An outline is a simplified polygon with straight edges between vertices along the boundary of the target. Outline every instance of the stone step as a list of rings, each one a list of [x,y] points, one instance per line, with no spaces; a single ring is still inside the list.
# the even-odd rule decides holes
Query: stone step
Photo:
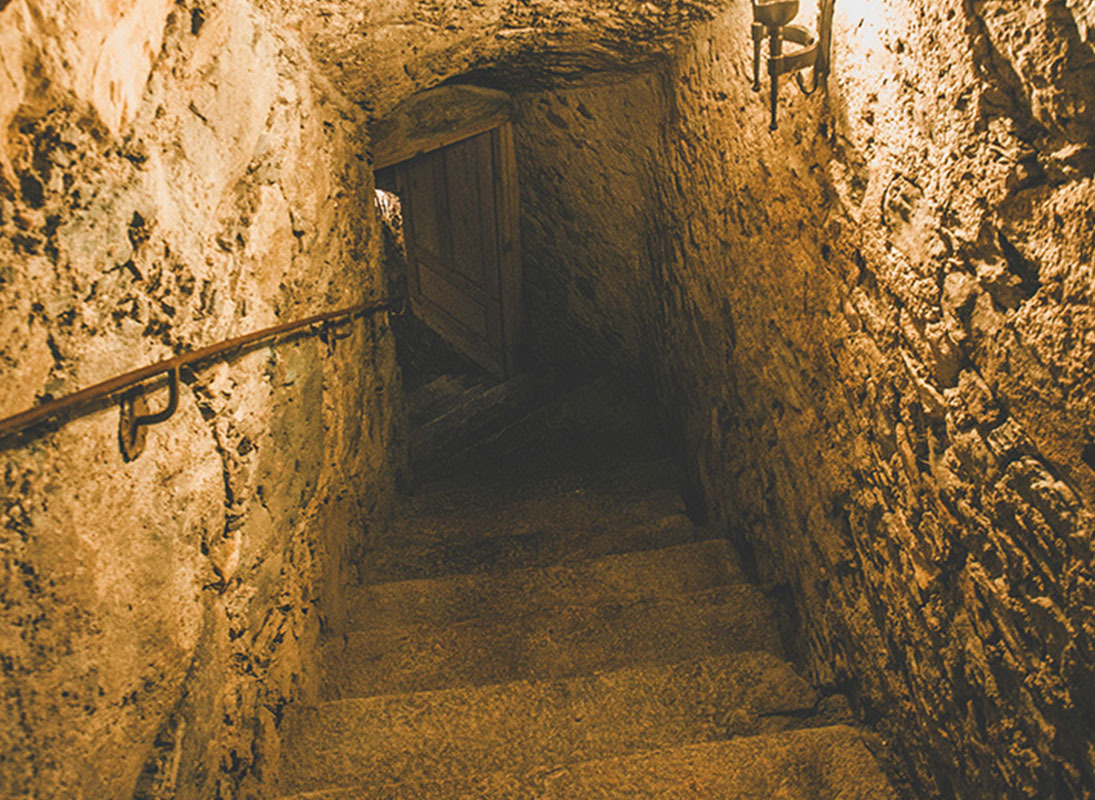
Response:
[[[612,555],[567,565],[489,573],[458,574],[437,578],[396,581],[353,588],[347,596],[348,628],[364,628],[423,625],[443,626],[478,617],[512,618],[569,606],[597,605],[628,597],[663,597],[693,592],[745,580],[727,540],[713,539],[665,548]]]
[[[685,508],[677,487],[650,489],[635,493],[617,493],[577,490],[552,493],[546,496],[516,499],[501,505],[476,506],[462,499],[456,508],[419,513],[409,504],[401,508],[391,527],[393,541],[410,544],[482,539],[500,535],[517,535],[532,531],[556,529],[591,531],[625,527],[661,516],[684,512]]]
[[[804,729],[651,751],[611,759],[593,760],[527,772],[499,771],[463,778],[379,783],[293,795],[292,800],[512,800],[722,800],[896,800],[897,795],[870,749],[877,746],[869,736],[846,725]]]
[[[516,419],[528,413],[527,409],[540,401],[548,391],[542,380],[525,373],[493,386],[474,386],[451,398],[437,416],[414,428],[410,433],[409,450],[411,463],[415,472],[429,473],[433,471],[431,462],[443,459],[448,452],[462,449],[508,426]]]
[[[556,678],[643,664],[667,663],[683,659],[752,650],[781,654],[776,621],[766,597],[751,584],[737,584],[670,598],[629,599],[597,606],[571,606],[528,615],[515,620],[475,619],[441,627],[414,626],[353,631],[324,645],[322,656],[326,668],[325,699],[383,694],[505,682],[525,678]]]
[[[382,547],[367,552],[358,563],[359,580],[364,584],[434,578],[451,575],[522,569],[578,562],[602,556],[662,548],[694,542],[704,537],[688,518],[680,514],[671,514],[623,527],[600,525],[588,528],[542,527],[518,525],[519,533],[507,535],[497,532],[487,538],[469,539],[454,536],[453,542],[424,533],[414,538],[419,544]]]
[[[505,469],[518,472],[525,478],[572,470],[575,464],[598,465],[602,468],[639,459],[666,456],[667,449],[653,404],[640,389],[615,376],[606,376],[544,398],[494,425],[469,441],[463,448],[450,448],[430,469],[433,474]]]
[[[459,398],[468,391],[482,391],[485,387],[477,376],[445,374],[407,393],[408,419],[409,426],[414,429],[445,413],[454,404],[460,402]]]
[[[416,517],[439,517],[477,510],[481,512],[499,511],[517,502],[551,500],[569,495],[620,496],[620,500],[660,493],[677,497],[684,483],[683,471],[672,459],[657,457],[604,468],[583,463],[571,464],[567,472],[540,479],[529,479],[513,470],[491,476],[471,471],[419,485],[414,492],[400,504],[400,518],[408,521]]]
[[[286,791],[302,791],[337,785],[442,779],[499,770],[525,772],[539,766],[551,766],[778,730],[798,725],[817,705],[816,693],[787,663],[765,652],[747,652],[559,680],[525,681],[471,688],[345,700],[287,708],[280,730],[283,739],[282,788]]]
[[[580,486],[555,488],[553,484],[544,485],[544,493],[505,497],[496,483],[474,487],[488,494],[481,501],[465,492],[419,495],[404,501],[383,540],[390,545],[418,545],[439,542],[470,541],[502,535],[518,535],[532,531],[555,530],[593,531],[625,527],[657,517],[686,511],[677,485],[645,486],[633,490],[628,486],[616,491],[597,491]]]

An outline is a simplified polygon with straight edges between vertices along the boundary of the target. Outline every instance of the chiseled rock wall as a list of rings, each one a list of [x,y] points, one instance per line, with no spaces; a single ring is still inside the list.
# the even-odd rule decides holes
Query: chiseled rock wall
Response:
[[[251,796],[278,758],[274,726],[282,705],[311,691],[313,643],[321,625],[339,626],[339,586],[368,525],[382,519],[390,502],[396,373],[387,321],[355,322],[332,350],[315,336],[283,342],[184,375],[178,413],[149,431],[145,454],[125,464],[117,448],[117,411],[109,406],[0,450],[0,796],[45,798],[233,798]],[[381,295],[369,171],[361,169],[356,112],[316,75],[306,49],[244,0],[195,3],[131,0],[96,3],[10,0],[0,15],[0,417],[184,350]]]
[[[518,91],[532,82],[542,85],[599,72],[630,72],[672,51],[697,22],[709,19],[727,4],[727,0],[367,0],[258,0],[262,5],[274,7],[290,26],[303,32],[318,65],[347,96],[377,116],[384,116],[395,104],[416,91],[428,89],[448,79],[474,75]]]
[[[658,75],[652,74],[602,86],[517,95],[515,132],[520,190],[525,322],[534,361],[569,371],[595,372],[622,359],[634,365],[641,360],[643,343],[651,337],[657,308],[655,296],[639,290],[637,282],[650,274],[650,245],[661,242],[654,233],[661,223],[653,215],[657,209],[651,203],[663,176],[666,116],[665,85]]]
[[[543,252],[564,263],[575,287],[556,301],[576,327],[555,336],[604,341],[598,321],[589,322],[583,296],[614,304],[605,320],[654,298],[654,319],[644,323],[637,348],[659,375],[664,404],[680,421],[712,515],[750,552],[762,581],[788,588],[801,618],[801,651],[816,680],[855,692],[865,717],[884,726],[924,797],[1089,797],[1095,761],[1095,241],[1095,62],[1090,4],[1060,2],[837,0],[834,71],[827,92],[805,99],[789,84],[782,90],[779,132],[768,133],[766,96],[750,92],[749,7],[742,4],[701,29],[661,75],[664,98],[651,102],[648,122],[663,142],[652,163],[596,167],[602,197],[638,198],[632,176],[660,170],[640,211],[623,209],[624,219],[653,220],[645,231],[617,230],[620,208],[582,196],[591,165],[645,155],[649,131],[619,131],[610,104],[649,97],[651,81],[541,95],[525,98],[523,196],[532,216],[524,241],[534,276]],[[625,274],[601,265],[613,246],[636,266],[629,285],[601,285]],[[584,104],[592,116],[567,115]]]

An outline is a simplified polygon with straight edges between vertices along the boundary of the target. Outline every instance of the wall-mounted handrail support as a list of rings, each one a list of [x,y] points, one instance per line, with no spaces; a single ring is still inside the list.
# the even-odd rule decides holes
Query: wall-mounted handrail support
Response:
[[[768,71],[770,83],[770,131],[778,129],[777,114],[780,75],[794,72],[800,89],[807,95],[812,94],[827,78],[830,62],[831,32],[834,0],[820,0],[818,33],[816,37],[804,27],[790,24],[797,14],[799,7],[798,0],[752,0],[753,16],[751,31],[753,42],[753,92],[761,91],[760,69],[763,40],[768,39]],[[783,53],[783,41],[798,45],[800,49],[788,54]],[[812,84],[808,88],[801,71],[812,67]]]
[[[119,408],[119,444],[123,459],[127,462],[135,460],[143,451],[145,443],[145,427],[167,421],[177,411],[179,394],[179,368],[175,367],[168,374],[168,399],[166,405],[161,411],[154,413],[145,413],[148,404],[144,402],[143,385],[139,385],[126,392],[122,397]]]
[[[143,448],[144,427],[168,420],[178,408],[180,369],[213,360],[226,354],[240,352],[264,342],[309,332],[322,338],[333,351],[334,341],[348,337],[350,332],[338,333],[335,324],[359,317],[364,318],[380,312],[397,310],[403,302],[402,297],[380,302],[363,303],[350,307],[318,314],[292,322],[277,325],[227,340],[128,372],[66,396],[45,402],[23,412],[0,420],[0,443],[10,447],[9,438],[29,430],[48,420],[74,414],[81,409],[91,409],[121,396],[119,443],[124,460],[130,461],[137,457]],[[147,413],[147,407],[142,396],[143,384],[161,375],[167,375],[168,398],[165,407],[157,413]]]
[[[325,320],[317,329],[318,338],[326,345],[329,354],[334,352],[338,341],[345,339],[352,335],[352,331],[346,330],[340,332],[337,321],[331,320]]]

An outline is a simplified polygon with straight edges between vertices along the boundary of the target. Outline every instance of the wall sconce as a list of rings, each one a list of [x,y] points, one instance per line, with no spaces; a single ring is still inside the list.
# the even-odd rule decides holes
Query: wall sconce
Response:
[[[759,92],[761,88],[760,73],[761,50],[764,37],[768,38],[768,72],[770,77],[771,131],[777,130],[777,107],[780,75],[793,72],[802,92],[808,96],[824,83],[829,71],[831,36],[834,0],[820,0],[817,38],[803,26],[790,24],[799,11],[799,0],[752,0],[753,15],[752,34],[754,46],[753,69],[753,91]],[[802,47],[788,55],[783,53],[784,40]],[[808,87],[801,71],[813,67],[812,84]]]

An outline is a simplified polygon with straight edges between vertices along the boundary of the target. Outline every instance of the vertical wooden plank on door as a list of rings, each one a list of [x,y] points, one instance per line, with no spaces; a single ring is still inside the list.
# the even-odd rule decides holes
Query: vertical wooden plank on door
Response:
[[[449,248],[446,241],[445,209],[437,190],[442,164],[440,150],[400,165],[396,169],[397,190],[403,203],[404,233],[406,251],[411,262],[408,277],[409,290],[412,302],[423,295],[417,264],[429,263],[443,267]]]
[[[468,296],[481,301],[481,322],[473,331],[491,351],[499,365],[504,363],[502,356],[504,338],[500,289],[498,282],[493,167],[491,156],[491,135],[489,131],[444,148],[447,198],[452,228],[452,248],[453,274],[448,278]]]
[[[489,298],[487,306],[487,338],[492,348],[498,355],[504,374],[511,373],[504,358],[506,335],[503,314],[503,298],[498,265],[498,214],[495,179],[496,170],[493,155],[494,131],[489,131],[467,141],[474,150],[474,157],[477,167],[475,176],[479,201],[479,213],[477,218],[480,242],[479,260],[483,278],[483,285]]]
[[[401,189],[405,192],[405,231],[410,272],[411,306],[416,315],[458,349],[501,378],[506,374],[501,348],[501,313],[494,261],[494,246],[483,242],[482,166],[477,160],[477,148],[474,141],[467,140],[413,159],[399,167]],[[483,264],[485,250],[490,264],[489,270]]]
[[[478,180],[481,167],[477,162],[473,139],[453,144],[439,151],[443,153],[445,177],[444,196],[447,202],[452,233],[452,261],[453,269],[473,284],[489,290],[482,265],[482,246],[479,219],[482,211]]]
[[[492,141],[495,182],[499,281],[505,338],[503,357],[507,374],[512,374],[516,369],[522,341],[523,322],[522,273],[520,246],[519,190],[512,123],[506,122],[493,131]]]

